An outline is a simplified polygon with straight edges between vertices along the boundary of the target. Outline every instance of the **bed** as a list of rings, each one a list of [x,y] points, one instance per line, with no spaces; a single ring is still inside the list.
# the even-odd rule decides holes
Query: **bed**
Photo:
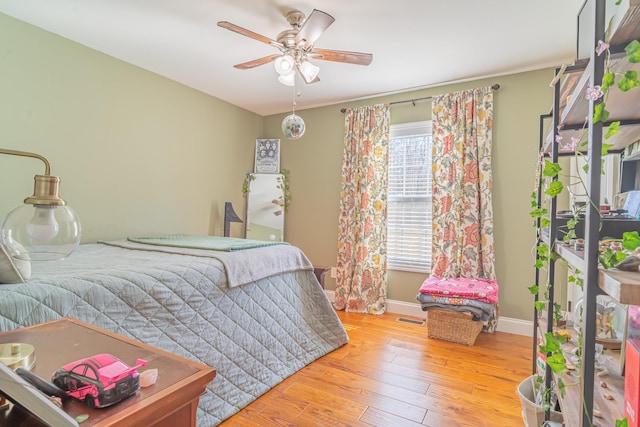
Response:
[[[312,265],[301,250],[289,244],[219,251],[192,247],[158,245],[123,240],[81,245],[66,261],[31,263],[31,278],[25,283],[0,285],[0,332],[65,317],[73,317],[216,368],[217,374],[200,400],[197,417],[199,426],[214,426],[231,416],[284,379],[320,357],[347,343],[347,334],[313,273]]]

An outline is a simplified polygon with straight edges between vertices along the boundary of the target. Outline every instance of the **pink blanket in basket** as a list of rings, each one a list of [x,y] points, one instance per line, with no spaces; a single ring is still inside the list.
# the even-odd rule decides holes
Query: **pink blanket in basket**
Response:
[[[496,280],[488,280],[477,278],[440,278],[435,276],[431,276],[424,281],[420,288],[419,292],[434,296],[438,296],[462,298],[472,299],[491,304],[497,304],[499,288]]]

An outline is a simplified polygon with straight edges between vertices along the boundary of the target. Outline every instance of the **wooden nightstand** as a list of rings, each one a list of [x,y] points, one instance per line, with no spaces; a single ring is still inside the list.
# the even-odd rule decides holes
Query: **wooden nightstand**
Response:
[[[102,409],[90,409],[82,402],[73,400],[65,404],[64,410],[73,417],[82,414],[89,414],[89,419],[81,424],[82,427],[134,426],[157,427],[195,426],[198,402],[206,387],[215,377],[215,369],[189,360],[74,319],[66,318],[0,334],[0,343],[18,342],[31,344],[35,346],[36,363],[32,372],[48,380],[57,368],[71,361],[101,353],[110,353],[132,366],[138,358],[147,360],[148,365],[140,370],[158,368],[157,384],[140,390],[136,395],[110,407]],[[25,427],[45,426],[36,418],[18,407],[0,410],[0,426]]]

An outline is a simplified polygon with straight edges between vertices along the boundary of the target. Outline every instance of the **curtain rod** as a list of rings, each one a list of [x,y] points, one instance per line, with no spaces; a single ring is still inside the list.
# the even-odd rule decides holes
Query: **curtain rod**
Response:
[[[410,102],[415,104],[416,101],[427,100],[432,99],[433,96],[429,96],[425,97],[417,98],[412,99],[399,101],[391,102],[388,104],[390,105],[406,103]],[[498,84],[494,84],[490,87],[495,91],[496,91],[500,89],[500,85]],[[340,113],[345,113],[347,109],[345,108],[341,108]]]

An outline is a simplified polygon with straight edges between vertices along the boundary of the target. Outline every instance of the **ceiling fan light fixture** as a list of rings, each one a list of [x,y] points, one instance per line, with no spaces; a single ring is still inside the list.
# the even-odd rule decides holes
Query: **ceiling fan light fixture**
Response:
[[[318,75],[320,68],[306,60],[299,65],[299,70],[304,79],[306,83],[312,82]]]
[[[278,79],[279,82],[286,86],[294,86],[295,80],[295,72],[291,72],[288,74],[279,76]]]
[[[284,76],[292,73],[295,63],[294,58],[290,55],[286,54],[279,57],[274,60],[274,66],[277,72],[282,76]]]

